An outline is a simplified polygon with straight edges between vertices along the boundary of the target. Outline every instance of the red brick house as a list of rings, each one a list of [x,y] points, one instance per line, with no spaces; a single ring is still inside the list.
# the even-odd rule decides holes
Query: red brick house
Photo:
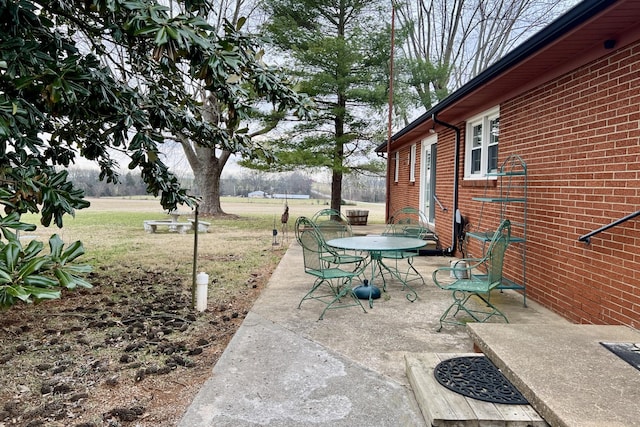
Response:
[[[422,209],[439,237],[444,254],[461,256],[461,249],[473,256],[481,255],[483,240],[477,237],[496,226],[502,215],[523,226],[513,228],[522,241],[511,245],[506,255],[507,275],[517,286],[526,285],[526,296],[577,323],[622,324],[640,329],[640,2],[631,0],[607,1],[585,0],[393,136],[390,143],[377,148],[388,155],[388,212],[407,205]],[[521,160],[527,171],[508,178],[500,175],[505,160]],[[467,238],[460,242],[455,212],[469,221]],[[504,203],[504,194],[509,189],[516,194],[516,203]],[[619,220],[623,221],[592,236],[587,234]]]

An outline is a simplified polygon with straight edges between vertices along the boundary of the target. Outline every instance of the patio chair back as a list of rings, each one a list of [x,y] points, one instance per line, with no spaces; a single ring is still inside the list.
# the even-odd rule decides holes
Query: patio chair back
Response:
[[[333,209],[322,209],[314,214],[311,219],[317,227],[325,241],[326,241],[336,238],[349,237],[353,235],[352,229],[348,219],[337,210]]]
[[[384,234],[389,235],[397,235],[409,237],[424,238],[430,231],[428,227],[428,221],[424,213],[417,209],[410,207],[404,207],[391,215],[387,224]]]
[[[306,272],[320,272],[324,267],[325,261],[321,258],[326,252],[324,241],[318,229],[312,220],[306,217],[300,217],[296,220],[295,229],[296,238],[303,250],[304,267]]]
[[[495,232],[491,242],[485,253],[484,262],[487,271],[487,291],[489,291],[502,283],[503,273],[504,255],[509,244],[511,228],[509,220],[504,220]]]
[[[296,223],[296,236],[307,239],[307,246],[318,247],[320,262],[342,265],[351,264],[353,270],[357,270],[364,260],[364,256],[333,248],[328,246],[326,242],[332,239],[351,236],[350,231],[350,227],[346,228],[341,221],[335,221],[328,219],[329,214],[318,217],[325,220],[318,224],[314,221],[306,217],[299,217]],[[316,254],[312,251],[308,252],[306,256],[315,258]],[[313,236],[309,233],[313,229]],[[317,243],[312,240],[317,238]],[[304,245],[299,241],[304,250]]]

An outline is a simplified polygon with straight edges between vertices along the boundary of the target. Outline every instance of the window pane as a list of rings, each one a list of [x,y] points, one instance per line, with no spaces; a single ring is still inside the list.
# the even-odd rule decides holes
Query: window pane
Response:
[[[498,167],[498,145],[493,145],[488,147],[488,163],[487,172],[496,172]]]
[[[489,130],[490,130],[488,146],[487,167],[487,172],[496,172],[498,167],[498,153],[499,131],[499,117],[498,117],[489,121]]]
[[[472,148],[478,148],[482,146],[482,124],[478,124],[478,125],[473,126],[473,131]]]
[[[498,144],[499,136],[499,117],[489,121],[490,131],[489,144]]]
[[[476,149],[471,152],[471,173],[479,173],[481,169],[481,149]]]
[[[499,107],[497,106],[481,114],[476,116],[468,120],[465,129],[465,177],[473,179],[478,179],[485,176],[489,173],[497,172],[499,166],[498,161],[498,151],[500,127]]]
[[[395,152],[394,173],[394,182],[398,182],[399,178],[399,152]]]

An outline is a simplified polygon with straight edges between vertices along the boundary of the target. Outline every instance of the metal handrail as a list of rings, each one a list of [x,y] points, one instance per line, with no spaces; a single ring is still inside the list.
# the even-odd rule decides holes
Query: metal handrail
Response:
[[[443,212],[447,212],[448,210],[447,208],[443,206],[441,202],[439,200],[437,196],[437,195],[434,194],[433,197],[436,202]]]
[[[637,216],[640,216],[640,210],[637,211],[615,221],[611,223],[584,235],[583,235],[578,238],[579,241],[583,241],[588,244],[590,243],[590,238],[596,234],[600,233],[629,220]]]

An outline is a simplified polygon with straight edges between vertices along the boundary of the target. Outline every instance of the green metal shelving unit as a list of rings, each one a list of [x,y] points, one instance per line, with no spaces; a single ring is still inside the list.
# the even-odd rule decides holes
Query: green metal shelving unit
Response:
[[[482,206],[476,231],[467,231],[467,236],[482,242],[484,251],[484,245],[491,240],[494,230],[482,230],[481,225],[485,203],[499,204],[500,220],[507,219],[511,220],[511,231],[510,248],[516,248],[520,253],[522,261],[522,281],[518,282],[504,277],[502,285],[497,289],[515,289],[523,292],[523,303],[526,307],[526,253],[527,231],[527,164],[520,156],[514,154],[506,158],[496,173],[487,174],[487,183],[485,187],[485,195],[481,197],[475,197],[471,200],[482,202]],[[489,181],[496,177],[499,195],[495,197],[487,196]]]

